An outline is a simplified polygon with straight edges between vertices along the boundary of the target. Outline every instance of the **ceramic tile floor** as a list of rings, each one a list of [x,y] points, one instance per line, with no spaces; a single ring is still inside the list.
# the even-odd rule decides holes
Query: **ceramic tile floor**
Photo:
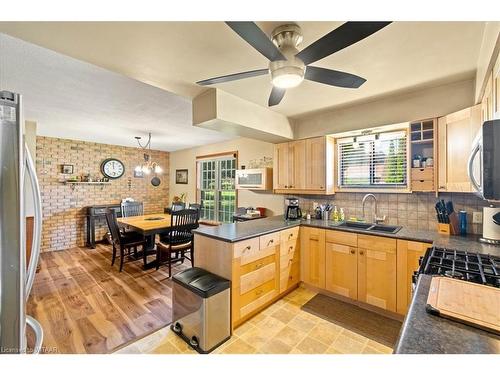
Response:
[[[303,311],[299,308],[316,294],[304,288],[300,287],[272,305],[236,329],[229,340],[213,352],[219,354],[364,354],[391,354],[393,349]],[[152,353],[161,354],[190,354],[197,353],[172,332],[168,326],[152,334],[121,349],[114,353],[129,354]]]

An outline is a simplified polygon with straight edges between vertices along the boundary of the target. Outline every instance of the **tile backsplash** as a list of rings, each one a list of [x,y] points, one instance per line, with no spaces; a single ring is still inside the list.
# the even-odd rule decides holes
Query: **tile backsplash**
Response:
[[[433,193],[414,193],[410,194],[374,193],[378,202],[378,215],[386,217],[385,224],[400,225],[413,229],[432,230],[436,229],[437,223],[435,204],[438,198]],[[365,193],[337,193],[331,196],[298,196],[303,213],[309,212],[313,215],[313,201],[322,204],[328,203],[344,209],[346,219],[352,217],[363,218],[362,201]],[[472,224],[472,212],[477,211],[482,212],[482,207],[489,206],[487,202],[470,193],[439,193],[439,199],[453,202],[455,211],[464,210],[467,212],[468,233],[482,234],[482,224]],[[374,201],[371,199],[366,202],[365,208],[366,220],[373,221],[373,207]]]

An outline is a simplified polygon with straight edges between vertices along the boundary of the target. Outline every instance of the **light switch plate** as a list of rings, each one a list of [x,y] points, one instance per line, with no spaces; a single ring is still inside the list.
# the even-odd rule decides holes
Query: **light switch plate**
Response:
[[[472,222],[475,224],[479,224],[483,222],[482,212],[473,212],[472,218]]]

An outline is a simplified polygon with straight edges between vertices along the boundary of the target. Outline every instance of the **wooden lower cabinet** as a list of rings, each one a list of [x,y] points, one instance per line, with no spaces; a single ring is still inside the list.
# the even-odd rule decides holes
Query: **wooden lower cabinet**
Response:
[[[427,248],[432,246],[432,244],[403,240],[397,240],[397,312],[401,314],[406,314],[412,297],[412,276],[414,272],[418,270],[420,257],[424,256]]]
[[[326,244],[326,272],[325,289],[335,293],[352,299],[357,300],[358,296],[358,271],[357,248],[345,245],[328,242]]]
[[[358,235],[358,300],[386,310],[396,312],[396,240],[387,238],[363,235]]]
[[[301,255],[301,280],[310,285],[320,288],[325,288],[325,230],[323,229],[308,227],[301,227],[300,231]]]

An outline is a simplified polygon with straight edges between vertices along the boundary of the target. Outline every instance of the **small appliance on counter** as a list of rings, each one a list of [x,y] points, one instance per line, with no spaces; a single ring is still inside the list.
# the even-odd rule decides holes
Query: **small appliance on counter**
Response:
[[[479,240],[482,242],[490,244],[500,245],[500,208],[493,205],[488,206],[490,207],[483,207],[483,232],[482,236]]]
[[[301,210],[299,206],[299,199],[294,197],[289,197],[291,198],[285,198],[285,220],[300,220],[302,216],[302,214]]]

